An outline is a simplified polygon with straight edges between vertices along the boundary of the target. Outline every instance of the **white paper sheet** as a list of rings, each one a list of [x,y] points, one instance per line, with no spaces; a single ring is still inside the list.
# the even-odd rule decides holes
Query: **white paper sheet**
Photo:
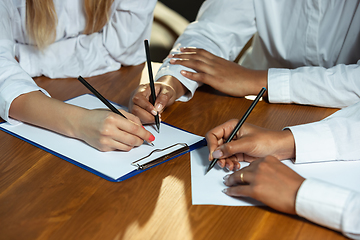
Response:
[[[192,197],[192,205],[215,205],[238,206],[250,206],[263,205],[262,203],[250,198],[236,198],[230,197],[223,193],[222,190],[227,187],[223,184],[223,177],[231,172],[224,170],[215,165],[215,167],[205,175],[205,172],[209,164],[208,157],[209,152],[207,147],[204,147],[191,152],[191,175]],[[304,177],[307,178],[315,178],[343,187],[359,192],[360,192],[360,161],[340,161],[304,164],[294,164],[289,160],[284,160],[282,162]],[[241,167],[248,166],[248,163],[241,163]]]
[[[53,132],[26,124],[22,124],[14,126],[4,122],[0,126],[1,127],[22,137],[44,147],[82,164],[114,179],[116,179],[136,169],[137,168],[130,164],[134,161],[146,156],[155,149],[162,149],[177,143],[185,143],[190,146],[204,138],[162,123],[161,123],[159,135],[153,126],[144,127],[151,132],[155,136],[154,147],[144,144],[127,152],[118,151],[104,152],[99,151],[82,141],[64,136]],[[73,99],[67,101],[68,103],[90,109],[103,108],[107,108],[103,103],[94,96],[89,94],[85,94]],[[150,160],[164,155],[161,153],[154,153],[147,159]]]

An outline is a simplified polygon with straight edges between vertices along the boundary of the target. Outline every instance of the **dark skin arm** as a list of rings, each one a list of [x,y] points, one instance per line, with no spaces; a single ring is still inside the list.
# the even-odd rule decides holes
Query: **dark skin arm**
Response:
[[[224,189],[224,193],[230,196],[239,197],[250,197],[260,201],[270,207],[282,212],[290,214],[296,214],[295,203],[298,190],[305,179],[281,162],[276,158],[272,156],[267,156],[267,157],[256,160],[250,163],[250,165],[234,173],[224,177],[224,184],[229,188]],[[241,175],[242,173],[244,182],[241,181]]]
[[[290,130],[276,131],[258,127],[254,125],[246,123],[239,130],[231,142],[225,143],[226,139],[228,138],[238,122],[238,119],[233,119],[212,129],[205,135],[210,153],[209,158],[209,162],[215,158],[219,158],[218,164],[221,168],[225,167],[230,170],[236,170],[240,168],[240,162],[243,161],[250,162],[268,155],[272,155],[281,160],[295,158],[295,140]]]
[[[171,58],[170,63],[175,65],[178,64],[188,67],[196,71],[195,73],[187,71],[181,71],[182,75],[189,79],[207,84],[218,90],[231,96],[242,97],[248,95],[256,95],[262,87],[267,87],[267,71],[261,71],[253,70],[242,67],[236,63],[224,59],[216,56],[203,49],[189,48],[181,48],[181,54],[177,54],[169,56]],[[179,80],[172,76],[163,76],[155,84],[157,97],[155,107],[149,102],[150,92],[149,84],[141,85],[135,90],[129,104],[130,112],[139,117],[143,123],[154,123],[154,116],[157,112],[161,113],[166,107],[171,105],[178,98],[186,94],[188,91]],[[263,96],[267,98],[267,93]]]

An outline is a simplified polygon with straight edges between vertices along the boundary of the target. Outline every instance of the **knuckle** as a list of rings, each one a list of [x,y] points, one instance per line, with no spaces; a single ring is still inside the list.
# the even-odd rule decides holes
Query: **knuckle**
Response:
[[[142,108],[138,107],[139,106],[135,106],[131,109],[131,113],[136,116],[139,116],[141,112]]]
[[[139,126],[135,124],[131,124],[129,128],[129,131],[132,133],[137,133],[139,130]]]
[[[107,148],[108,142],[109,142],[107,138],[103,137],[101,137],[98,142],[99,142],[100,146],[100,149],[103,149],[101,150],[102,152],[104,148],[105,150]]]
[[[168,94],[170,92],[167,91],[163,93],[162,94],[160,97],[161,101],[168,102],[170,98]]]
[[[126,145],[124,145],[120,150],[127,152],[129,152],[133,147]]]
[[[129,139],[127,143],[130,147],[133,147],[139,145],[138,142],[139,144],[139,140],[137,138],[133,137]]]
[[[230,154],[232,154],[234,150],[234,147],[230,144],[225,144],[224,147],[225,153]]]
[[[266,171],[269,167],[269,163],[265,161],[261,161],[258,165],[258,170],[261,172]]]
[[[107,125],[103,126],[100,130],[100,134],[104,136],[107,136],[111,134],[111,131],[109,126]],[[101,138],[100,141],[103,141]]]
[[[197,80],[202,81],[200,82],[205,82],[206,80],[207,79],[205,74],[201,73],[197,73],[196,76]],[[194,74],[193,74],[194,76],[196,75]]]

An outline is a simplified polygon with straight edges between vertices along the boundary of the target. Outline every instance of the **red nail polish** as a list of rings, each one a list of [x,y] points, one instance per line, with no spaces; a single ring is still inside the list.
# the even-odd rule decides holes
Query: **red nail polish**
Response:
[[[152,134],[149,139],[150,142],[151,140],[151,142],[155,140],[155,138]]]

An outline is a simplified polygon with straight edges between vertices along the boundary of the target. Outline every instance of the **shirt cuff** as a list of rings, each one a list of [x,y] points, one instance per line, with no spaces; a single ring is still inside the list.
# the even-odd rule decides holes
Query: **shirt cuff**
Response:
[[[274,68],[270,68],[268,71],[268,96],[269,102],[274,103],[290,103],[290,83],[289,85],[290,77],[290,70],[286,69]]]
[[[180,81],[189,91],[188,94],[184,95],[176,100],[185,102],[191,99],[193,96],[196,90],[200,85],[198,82],[185,78],[180,72],[182,70],[191,71],[189,72],[194,72],[194,70],[185,67],[180,65],[173,65],[169,63],[170,59],[166,58],[168,59],[165,59],[163,64],[156,75],[155,79],[156,81],[160,78],[164,76],[169,75],[174,77]]]
[[[328,124],[321,121],[312,123],[288,127],[291,131],[294,137],[296,154],[295,163],[300,163],[321,162],[335,160],[337,159],[337,154],[335,142],[333,138],[332,132]]]
[[[352,191],[345,189],[341,188],[319,180],[313,179],[306,179],[299,188],[296,199],[296,212],[298,215],[323,226],[336,230],[340,231],[342,218],[346,202]]]

